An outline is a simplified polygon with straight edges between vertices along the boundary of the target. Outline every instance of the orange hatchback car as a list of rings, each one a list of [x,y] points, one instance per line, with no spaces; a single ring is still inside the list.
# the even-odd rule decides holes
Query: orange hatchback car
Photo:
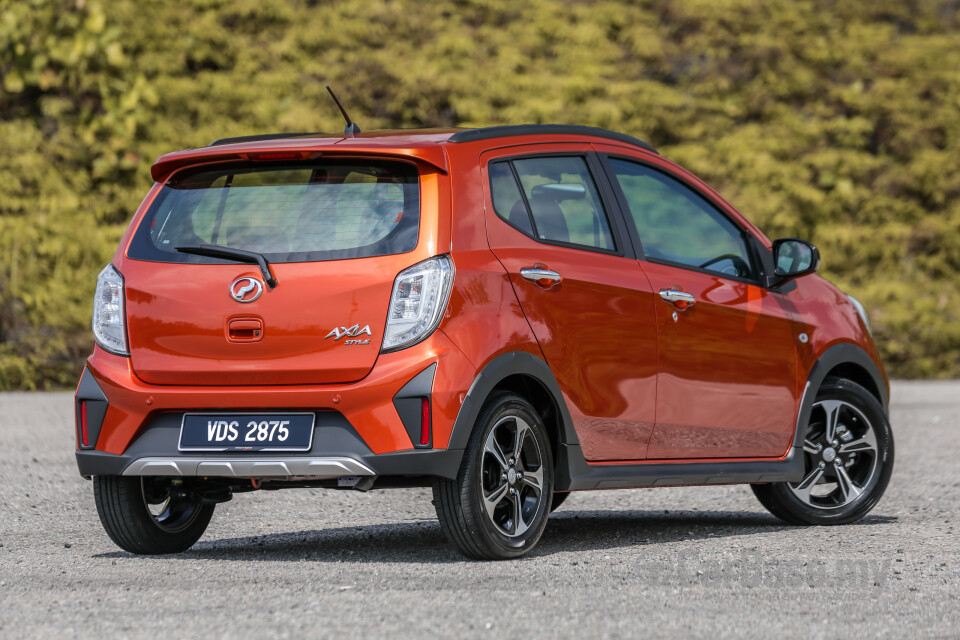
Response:
[[[469,558],[513,558],[535,547],[550,516],[572,490],[748,483],[765,508],[793,524],[841,524],[859,519],[879,501],[893,470],[893,442],[888,417],[888,384],[861,304],[815,274],[820,256],[812,244],[796,239],[770,240],[705,184],[634,137],[595,128],[560,125],[520,125],[449,131],[360,132],[353,124],[344,135],[282,134],[229,139],[163,156],[151,168],[155,182],[97,284],[92,324],[97,343],[76,389],[76,455],[81,475],[91,478],[102,526],[117,545],[134,553],[153,554],[185,551],[201,537],[217,505],[239,492],[296,487],[362,490],[430,485],[443,533]]]

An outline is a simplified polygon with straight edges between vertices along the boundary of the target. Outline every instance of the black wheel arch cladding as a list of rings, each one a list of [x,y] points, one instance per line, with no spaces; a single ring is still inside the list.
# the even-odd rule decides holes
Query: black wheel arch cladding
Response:
[[[464,449],[467,443],[486,400],[502,381],[512,376],[522,375],[538,383],[548,394],[552,401],[557,415],[558,429],[557,438],[561,443],[579,444],[572,420],[557,382],[549,366],[541,358],[526,352],[513,351],[498,356],[485,366],[474,380],[458,413],[448,445],[449,449]]]
[[[807,380],[795,426],[794,447],[802,447],[806,426],[809,422],[812,409],[819,391],[832,371],[845,365],[854,365],[862,369],[873,383],[874,389],[866,389],[875,392],[885,414],[889,412],[885,380],[880,370],[867,353],[860,347],[851,343],[841,343],[828,348],[818,359],[812,368]]]

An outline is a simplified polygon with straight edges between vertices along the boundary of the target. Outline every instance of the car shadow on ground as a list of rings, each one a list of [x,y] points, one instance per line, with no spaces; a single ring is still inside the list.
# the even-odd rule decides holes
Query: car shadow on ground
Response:
[[[187,560],[225,560],[240,561],[454,563],[465,559],[445,540],[437,520],[420,521],[311,530],[202,541],[184,553],[163,557]],[[799,528],[785,524],[769,515],[755,512],[647,511],[560,510],[552,516],[538,546],[528,557],[533,558],[573,551],[616,549],[703,539],[770,534]],[[852,526],[876,526],[896,521],[895,517],[868,516]],[[119,551],[93,556],[99,558],[134,558],[132,554]]]

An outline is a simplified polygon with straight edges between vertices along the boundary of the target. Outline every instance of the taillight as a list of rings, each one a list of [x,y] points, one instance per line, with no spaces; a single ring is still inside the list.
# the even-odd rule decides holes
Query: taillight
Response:
[[[437,327],[446,307],[453,281],[453,263],[448,255],[434,257],[417,264],[403,271],[396,277],[390,302],[382,347],[382,351],[392,351],[412,346],[429,336]]]
[[[87,401],[81,401],[80,406],[81,443],[85,447],[89,446],[88,424],[87,413]]]
[[[127,345],[125,325],[125,309],[123,276],[111,265],[107,265],[101,272],[98,277],[93,309],[92,326],[95,339],[99,346],[109,352],[123,356],[129,356]]]
[[[420,440],[419,444],[422,446],[427,446],[430,444],[431,424],[431,420],[430,403],[428,398],[424,397],[421,400],[421,419]]]

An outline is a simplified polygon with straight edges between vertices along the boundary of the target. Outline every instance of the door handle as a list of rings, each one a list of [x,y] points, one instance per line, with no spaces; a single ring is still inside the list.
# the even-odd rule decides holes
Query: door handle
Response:
[[[692,294],[671,288],[672,289],[661,289],[659,292],[660,297],[665,301],[671,303],[678,309],[683,310],[695,304],[696,300]]]
[[[556,272],[539,266],[527,268],[521,269],[520,274],[523,278],[536,284],[542,288],[548,288],[562,283],[562,278],[560,274]]]

